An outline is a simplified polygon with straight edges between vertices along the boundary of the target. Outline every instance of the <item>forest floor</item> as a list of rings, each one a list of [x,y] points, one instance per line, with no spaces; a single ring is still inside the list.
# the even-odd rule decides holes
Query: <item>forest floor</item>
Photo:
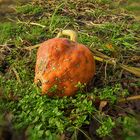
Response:
[[[14,3],[10,3],[11,8],[10,11],[6,9],[8,3],[1,4],[0,19],[1,17],[0,28],[1,35],[0,38],[0,139],[29,140],[85,140],[140,140],[140,81],[140,4],[139,0],[94,0],[66,0],[32,0],[34,1],[23,3],[18,2]],[[33,46],[56,36],[59,31],[65,29],[71,29],[77,31],[78,35],[78,42],[86,45],[92,52],[94,56],[98,56],[100,59],[96,60],[96,73],[91,83],[87,86],[78,83],[79,90],[75,96],[71,97],[65,97],[61,98],[55,97],[51,98],[47,96],[41,96],[40,88],[33,83],[34,78],[37,48],[33,49],[27,49]]]

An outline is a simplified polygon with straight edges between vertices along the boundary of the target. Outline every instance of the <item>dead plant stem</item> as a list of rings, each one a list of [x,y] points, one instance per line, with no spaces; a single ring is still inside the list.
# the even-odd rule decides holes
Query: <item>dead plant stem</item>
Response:
[[[127,102],[127,101],[140,100],[140,95],[137,95],[129,97],[125,98],[122,98],[118,100],[118,103]]]

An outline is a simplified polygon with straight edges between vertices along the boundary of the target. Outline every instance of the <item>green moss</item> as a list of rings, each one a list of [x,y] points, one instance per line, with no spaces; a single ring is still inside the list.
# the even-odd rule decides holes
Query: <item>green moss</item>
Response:
[[[21,34],[21,38],[24,40],[26,40],[33,43],[34,44],[38,44],[41,40],[45,40],[47,37],[47,33],[45,28],[38,27],[34,26],[30,27],[26,27],[28,28],[28,31],[25,33]]]
[[[19,14],[41,14],[39,13],[43,12],[43,8],[41,6],[30,4],[25,4],[27,5],[19,6],[15,9],[18,11],[15,11]]]
[[[140,31],[140,23],[138,22],[136,22],[130,25],[131,30],[136,31]]]
[[[2,32],[1,31],[2,36],[0,38],[0,43],[3,44],[7,41],[14,42],[16,46],[21,46],[22,44],[22,40],[26,40],[28,42],[35,44],[39,43],[41,40],[46,39],[48,35],[45,28],[40,27],[38,26],[34,26],[30,27],[29,25],[23,24],[6,23],[4,24],[0,24],[0,29]]]
[[[49,28],[50,32],[56,29],[57,28],[62,28],[69,24],[70,25],[68,26],[73,25],[73,18],[59,15],[57,14],[56,14],[51,17],[49,22],[50,22]]]
[[[131,11],[140,11],[140,6],[130,6],[125,8],[128,10]]]
[[[15,28],[12,23],[8,22],[6,23],[2,24],[4,23],[0,23],[0,32],[1,30],[0,43],[3,44],[6,42],[6,41],[11,39],[15,31]]]

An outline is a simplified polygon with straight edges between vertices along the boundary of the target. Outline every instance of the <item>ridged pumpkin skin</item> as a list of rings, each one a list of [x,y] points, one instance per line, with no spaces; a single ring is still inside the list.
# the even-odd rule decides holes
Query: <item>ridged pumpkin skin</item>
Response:
[[[35,77],[34,81],[37,85],[39,79],[42,85],[42,94],[48,94],[49,96],[56,95],[61,97],[64,96],[69,96],[74,95],[78,88],[74,86],[76,86],[78,82],[84,83],[88,83],[91,80],[95,73],[95,62],[92,54],[89,49],[85,46],[69,40],[65,38],[54,38],[48,40],[41,44],[38,50],[37,54],[37,58],[35,72]],[[57,85],[57,88],[56,93],[53,93],[49,92],[51,87],[55,86],[53,85]]]

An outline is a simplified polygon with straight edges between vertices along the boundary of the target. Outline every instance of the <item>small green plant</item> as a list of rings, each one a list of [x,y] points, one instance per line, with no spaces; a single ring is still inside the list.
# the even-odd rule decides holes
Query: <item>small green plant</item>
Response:
[[[32,85],[28,82],[22,85],[19,83],[15,81],[2,81],[5,79],[1,79],[1,87],[3,88],[5,82],[7,84],[6,85],[4,93],[7,93],[3,96],[6,96],[8,98],[11,91],[15,93],[14,96],[21,95],[19,99],[20,100],[15,103],[14,101],[8,101],[6,105],[6,107],[4,100],[0,106],[1,111],[3,111],[3,107],[5,106],[13,115],[14,117],[12,121],[16,130],[22,130],[23,128],[27,128],[27,133],[31,139],[45,139],[49,137],[55,137],[55,138],[66,131],[73,133],[74,132],[76,128],[80,128],[83,124],[89,124],[90,119],[92,114],[95,110],[94,105],[93,107],[92,101],[88,100],[88,96],[85,94],[78,93],[75,97],[74,99],[73,97],[67,98],[68,97],[60,98],[50,98],[46,96],[48,95],[42,96],[40,94],[40,89],[33,84]],[[20,88],[20,92],[17,90]],[[53,89],[56,89],[56,85],[55,88]],[[24,90],[21,90],[23,89],[24,86]]]
[[[117,118],[116,123],[121,126],[123,134],[124,139],[129,140],[129,139],[132,140],[139,140],[140,133],[139,130],[140,126],[137,119],[135,117],[131,116],[127,115],[129,116],[125,116],[119,117]]]
[[[82,84],[81,82],[78,82],[77,85],[74,86],[78,88],[80,92],[83,92],[85,87],[86,87],[86,83]]]
[[[116,84],[114,87],[106,86],[105,88],[101,89],[97,90],[99,89],[95,89],[93,92],[94,94],[98,96],[101,100],[106,100],[113,104],[114,103],[115,103],[118,97],[121,96],[125,96],[129,93],[125,90],[121,90],[120,84]]]
[[[99,137],[102,137],[111,135],[112,130],[115,126],[115,122],[110,118],[112,117],[107,117],[103,119],[101,123],[101,125],[96,131],[97,135],[99,135]]]
[[[128,116],[124,116],[126,117],[119,117],[117,120],[119,124],[121,124],[124,129],[123,130],[125,134],[127,134],[134,130],[134,129],[136,126],[138,122],[137,121],[134,117]]]

